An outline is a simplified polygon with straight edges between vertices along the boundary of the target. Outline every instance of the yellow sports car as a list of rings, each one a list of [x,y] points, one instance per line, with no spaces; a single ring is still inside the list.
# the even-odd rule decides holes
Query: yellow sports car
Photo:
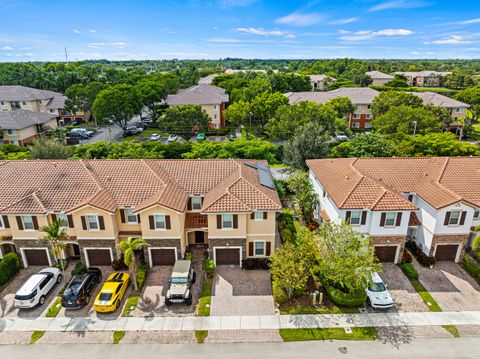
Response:
[[[130,275],[127,273],[115,272],[109,276],[104,284],[101,289],[95,300],[94,305],[94,310],[101,313],[114,312],[120,305],[122,299],[125,293],[130,281]]]

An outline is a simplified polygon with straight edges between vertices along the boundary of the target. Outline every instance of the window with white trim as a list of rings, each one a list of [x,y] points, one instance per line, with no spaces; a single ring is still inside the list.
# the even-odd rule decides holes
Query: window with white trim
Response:
[[[222,228],[225,229],[229,229],[233,228],[233,215],[231,214],[223,214],[222,217]]]
[[[154,216],[154,225],[156,230],[161,230],[166,229],[166,225],[165,216],[164,214],[157,214],[155,215]]]
[[[68,227],[68,218],[66,214],[62,213],[57,213],[56,216],[57,221],[59,221],[61,227]]]
[[[369,122],[365,122],[365,128],[368,129],[372,128],[372,122],[368,121]]]
[[[215,110],[217,109],[217,105],[215,103],[213,106],[214,111]]]
[[[191,197],[191,206],[192,210],[201,210],[202,204],[202,198],[197,196],[193,197]]]
[[[448,225],[459,225],[461,213],[461,211],[451,211],[449,220]]]
[[[358,122],[352,122],[352,128],[357,128],[357,130],[360,126],[360,123]]]
[[[0,215],[0,229],[5,229],[4,221],[3,220],[3,216]]]
[[[473,218],[476,220],[480,219],[480,211],[478,210],[474,212],[474,214]]]
[[[126,223],[129,224],[137,224],[138,222],[138,218],[137,214],[134,213],[133,208],[127,207],[125,209],[124,207],[125,219]]]
[[[456,113],[462,113],[463,112],[463,108],[457,107],[455,110]]]
[[[24,230],[34,230],[34,225],[32,216],[22,216],[22,218],[23,226]]]
[[[355,211],[351,211],[350,218],[350,224],[353,225],[360,225],[361,221],[362,211],[356,210]]]
[[[264,212],[256,211],[254,213],[254,220],[263,220],[264,218]]]
[[[385,222],[385,226],[387,227],[391,227],[395,226],[397,214],[396,212],[388,212],[386,213]]]
[[[16,130],[12,129],[7,129],[7,135],[10,136],[15,136],[17,134]]]
[[[96,231],[100,229],[98,217],[97,215],[88,215],[84,217],[86,217],[86,220],[87,230],[92,231]]]
[[[214,123],[214,128],[217,129],[219,128],[219,124],[218,123]]]
[[[359,119],[360,118],[360,114],[354,114],[353,117],[355,119]]]
[[[257,256],[265,256],[265,241],[255,241],[254,244],[254,255]]]
[[[214,114],[214,118],[215,120],[218,119],[218,115],[216,114]]]

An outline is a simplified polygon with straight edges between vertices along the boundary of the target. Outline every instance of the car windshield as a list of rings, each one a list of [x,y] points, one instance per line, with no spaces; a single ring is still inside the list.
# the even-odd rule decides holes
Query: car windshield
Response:
[[[75,295],[77,294],[81,286],[82,282],[78,281],[74,281],[65,289],[64,296],[68,296]]]
[[[112,297],[112,293],[101,293],[99,297],[99,300],[102,301],[109,301]]]
[[[172,276],[171,283],[176,284],[178,284],[187,283],[188,281],[187,277],[173,277]]]
[[[386,289],[384,284],[380,282],[372,282],[369,287],[369,291],[374,292],[384,292]]]

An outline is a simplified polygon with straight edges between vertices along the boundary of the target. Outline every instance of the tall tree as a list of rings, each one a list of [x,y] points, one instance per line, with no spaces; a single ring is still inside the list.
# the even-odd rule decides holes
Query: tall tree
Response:
[[[396,151],[394,143],[385,136],[376,132],[372,132],[370,133],[360,133],[355,136],[348,142],[343,142],[333,148],[331,153],[333,157],[339,157],[343,158],[348,157],[390,157],[394,155]]]
[[[65,272],[66,262],[61,262],[61,256],[65,255],[64,251],[66,247],[66,239],[69,239],[65,228],[60,225],[62,224],[59,220],[55,220],[48,226],[44,226],[39,229],[45,234],[39,238],[40,241],[44,241],[50,243],[51,252],[53,255],[56,263],[59,263],[62,271],[62,277],[65,282]]]
[[[141,238],[134,238],[130,237],[126,240],[119,242],[119,247],[124,256],[124,263],[128,266],[131,276],[133,282],[134,288],[137,292],[138,287],[136,275],[139,259],[139,252],[148,246],[147,242]]]
[[[471,122],[475,123],[479,120],[480,116],[480,86],[470,87],[461,91],[453,97],[458,100],[468,104],[471,106],[467,112],[467,116],[470,118]]]
[[[161,119],[160,124],[170,130],[180,132],[189,132],[194,133],[197,131],[206,130],[210,122],[210,118],[206,112],[202,109],[200,105],[180,105],[166,109]]]
[[[384,114],[392,107],[403,105],[408,106],[414,108],[419,108],[423,106],[423,102],[422,99],[415,95],[400,91],[383,91],[376,97],[374,99],[371,106],[373,117],[378,117]]]
[[[403,133],[408,134],[422,134],[430,132],[439,132],[442,128],[442,123],[436,118],[432,112],[423,107],[415,108],[404,105],[400,105],[398,106],[393,106],[385,113],[377,117],[373,121],[373,125],[376,130],[382,133],[387,134]]]

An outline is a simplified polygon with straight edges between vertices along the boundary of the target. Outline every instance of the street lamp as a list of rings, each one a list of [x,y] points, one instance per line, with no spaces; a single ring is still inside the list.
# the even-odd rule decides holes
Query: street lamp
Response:
[[[247,141],[249,138],[249,131],[251,131],[251,126],[253,113],[250,110],[249,112],[249,129],[247,131]]]
[[[417,125],[417,121],[413,121],[414,126],[413,137],[415,137],[416,133]]]

